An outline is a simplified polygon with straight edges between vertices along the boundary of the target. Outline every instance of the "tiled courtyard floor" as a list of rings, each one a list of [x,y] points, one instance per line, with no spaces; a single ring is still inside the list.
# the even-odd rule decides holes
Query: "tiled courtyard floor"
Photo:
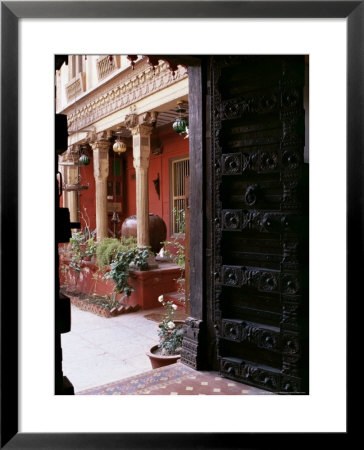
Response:
[[[177,363],[156,369],[122,380],[79,392],[78,395],[272,395],[270,392],[259,389],[221,377],[218,373],[211,371],[197,371],[179,362]]]
[[[141,311],[125,314],[111,318],[104,318],[81,310],[72,305],[71,319],[72,323],[70,332],[62,335],[63,365],[63,373],[72,383],[76,392],[115,381],[151,370],[150,361],[146,354],[150,347],[158,342],[158,323],[143,317],[147,314],[163,311],[159,309],[155,310]]]
[[[146,353],[152,345],[158,344],[158,322],[150,320],[144,317],[153,315],[156,320],[164,313],[163,308],[124,314],[113,318],[105,318],[79,309],[72,305],[71,317],[72,321],[71,332],[62,335],[63,363],[63,371],[74,387],[75,394],[88,395],[128,395],[133,394],[146,395],[255,395],[269,394],[268,392],[222,378],[216,372],[198,372],[180,363],[151,371],[151,365]]]

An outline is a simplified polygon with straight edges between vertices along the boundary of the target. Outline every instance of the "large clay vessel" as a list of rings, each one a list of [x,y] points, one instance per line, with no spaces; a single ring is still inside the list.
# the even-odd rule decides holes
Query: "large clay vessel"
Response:
[[[165,241],[167,236],[167,228],[165,223],[162,218],[157,215],[149,213],[149,228],[150,244],[151,248],[154,253],[158,253],[163,245],[161,242]],[[136,215],[132,215],[124,220],[121,228],[121,232],[122,236],[128,237],[133,236],[137,237],[137,222]]]

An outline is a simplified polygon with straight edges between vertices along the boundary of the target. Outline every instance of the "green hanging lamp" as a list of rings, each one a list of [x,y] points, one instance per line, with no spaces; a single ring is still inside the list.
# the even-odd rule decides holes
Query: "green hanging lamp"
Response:
[[[88,144],[82,144],[80,148],[79,154],[79,158],[78,162],[79,166],[86,166],[90,164],[90,158],[88,155],[88,151],[89,147]]]
[[[79,159],[79,165],[84,166],[86,166],[90,164],[90,159],[86,154],[82,154]]]
[[[178,113],[178,117],[175,120],[172,126],[174,131],[179,134],[182,134],[187,132],[188,125],[188,121],[184,114],[186,110],[187,109],[183,108],[183,104],[181,101],[177,103],[177,107],[176,112]]]

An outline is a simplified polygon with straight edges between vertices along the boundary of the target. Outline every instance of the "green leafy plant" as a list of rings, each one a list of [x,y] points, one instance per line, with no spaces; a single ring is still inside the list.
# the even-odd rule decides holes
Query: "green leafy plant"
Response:
[[[136,248],[137,244],[137,241],[135,237],[131,237],[127,238],[123,236],[120,240],[115,238],[104,238],[97,246],[96,253],[98,266],[100,269],[108,265],[110,265],[115,255],[119,252],[125,251],[131,249]]]
[[[84,300],[89,303],[98,305],[108,309],[111,310],[120,306],[120,301],[116,299],[116,294],[110,295],[107,294],[103,296],[97,294],[93,294],[92,297],[88,297],[88,298]]]
[[[183,270],[185,266],[185,246],[181,243],[181,239],[185,232],[185,210],[183,209],[179,210],[175,208],[173,210],[173,214],[176,220],[177,228],[179,231],[171,240],[163,242],[165,251],[165,255],[178,265]]]
[[[179,238],[172,239],[174,240],[164,242],[165,254],[165,256],[169,258],[183,270],[185,267],[185,246],[177,239]]]
[[[163,295],[160,295],[158,300],[163,306],[166,310],[166,312],[161,323],[159,325],[159,330],[158,334],[160,338],[158,346],[161,350],[161,355],[174,355],[179,354],[181,350],[184,333],[182,326],[176,325],[175,320],[175,311],[177,310],[177,306],[171,301],[165,301]]]
[[[71,269],[78,273],[78,275],[80,274],[81,270],[81,265],[82,257],[84,256],[84,252],[81,247],[84,242],[85,238],[83,233],[81,232],[76,232],[71,235],[70,243],[72,250],[72,254],[71,261],[69,265]]]
[[[177,291],[183,294],[185,293],[184,285],[184,281],[185,281],[183,276],[185,267],[185,248],[184,241],[181,242],[182,235],[185,233],[185,209],[178,210],[174,207],[173,212],[176,219],[177,228],[180,232],[171,239],[171,240],[163,242],[165,252],[165,256],[169,258],[176,264],[180,267],[181,271],[180,277],[176,280],[179,286]]]
[[[141,270],[145,270],[148,266],[147,260],[149,255],[149,251],[147,247],[142,249],[136,247],[117,252],[113,257],[110,267],[110,271],[103,276],[108,279],[112,279],[115,283],[114,292],[124,294],[124,296],[130,296],[134,289],[128,283],[128,279],[131,266],[132,266]]]
[[[91,238],[86,241],[86,245],[85,254],[87,256],[92,256],[96,254],[97,246],[96,242],[95,242],[94,238]]]

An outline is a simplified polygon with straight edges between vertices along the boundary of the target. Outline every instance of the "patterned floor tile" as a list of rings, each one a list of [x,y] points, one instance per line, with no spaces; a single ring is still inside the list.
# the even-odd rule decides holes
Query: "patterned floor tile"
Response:
[[[230,380],[217,376],[215,372],[206,372],[196,371],[178,362],[179,363],[146,372],[135,376],[105,385],[79,392],[75,395],[266,395],[272,393],[245,385],[237,382],[232,383]]]

